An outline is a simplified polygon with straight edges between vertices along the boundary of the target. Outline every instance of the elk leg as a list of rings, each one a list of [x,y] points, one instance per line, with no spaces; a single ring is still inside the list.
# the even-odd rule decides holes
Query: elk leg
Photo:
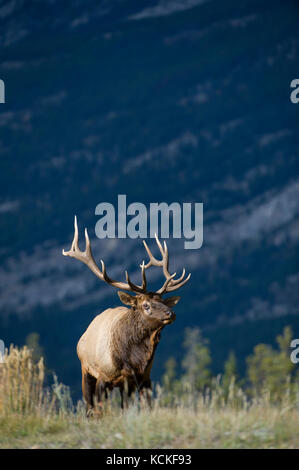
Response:
[[[99,377],[96,383],[96,390],[97,404],[101,409],[103,406],[103,399],[107,399],[108,398],[107,389],[107,383],[100,378]]]
[[[82,390],[83,396],[87,406],[87,416],[89,416],[92,409],[93,409],[94,403],[94,399],[96,383],[96,379],[91,375],[88,373],[84,371],[82,371]]]
[[[145,401],[150,408],[151,406],[152,385],[150,379],[149,379],[145,381],[144,381],[140,387],[139,391],[139,395],[141,400],[141,403]]]
[[[127,409],[129,404],[128,400],[131,396],[133,392],[134,392],[136,387],[135,388],[134,384],[129,384],[127,380],[120,388],[119,387],[121,398],[121,408],[123,409]]]
[[[127,401],[125,397],[124,396],[124,389],[125,388],[121,387],[118,389],[120,390],[121,400],[121,408],[123,411],[126,407],[127,409]]]

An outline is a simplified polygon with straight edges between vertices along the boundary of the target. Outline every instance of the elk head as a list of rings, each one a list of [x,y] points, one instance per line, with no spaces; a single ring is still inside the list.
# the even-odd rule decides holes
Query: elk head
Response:
[[[178,303],[181,297],[175,296],[164,299],[161,297],[165,294],[177,290],[190,280],[191,273],[185,278],[185,268],[179,278],[175,279],[176,273],[170,274],[169,269],[169,259],[168,250],[165,240],[163,247],[155,233],[156,241],[161,254],[161,259],[156,259],[152,254],[144,240],[143,243],[150,259],[146,265],[144,261],[140,264],[142,281],[141,285],[134,284],[130,279],[127,271],[125,271],[126,277],[126,282],[115,281],[108,276],[104,262],[101,259],[101,270],[97,265],[92,254],[90,242],[87,230],[85,227],[85,236],[86,244],[85,251],[80,251],[78,243],[78,232],[77,219],[75,215],[74,226],[74,237],[70,251],[61,250],[63,255],[72,257],[86,264],[97,277],[112,286],[121,289],[118,293],[120,300],[126,305],[130,306],[133,311],[138,311],[144,320],[154,328],[172,323],[175,319],[175,315],[171,308]],[[147,291],[147,282],[145,272],[150,266],[154,266],[162,268],[165,280],[161,288],[154,292]],[[128,291],[136,294],[135,296],[127,293]]]

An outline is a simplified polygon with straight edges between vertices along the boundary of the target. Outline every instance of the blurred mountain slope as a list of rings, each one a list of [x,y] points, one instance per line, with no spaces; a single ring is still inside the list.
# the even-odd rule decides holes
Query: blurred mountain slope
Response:
[[[249,1],[238,2],[161,0],[157,2],[107,1],[75,1],[68,7],[54,0],[25,2],[17,1],[0,2],[0,76],[6,83],[6,103],[0,107],[0,260],[0,336],[7,342],[22,343],[29,332],[38,331],[49,362],[61,379],[78,390],[80,386],[79,366],[75,353],[76,342],[95,314],[118,302],[114,291],[97,280],[84,266],[61,256],[61,248],[68,248],[72,238],[74,213],[78,215],[82,241],[84,225],[88,226],[97,260],[103,257],[112,275],[122,279],[126,268],[138,279],[138,265],[145,256],[141,240],[97,240],[94,233],[96,204],[106,201],[116,204],[118,194],[126,194],[128,202],[204,202],[204,245],[199,251],[183,250],[183,240],[168,240],[172,268],[179,270],[184,266],[193,273],[190,283],[182,289],[176,323],[163,333],[154,377],[159,377],[162,361],[172,353],[179,358],[183,326],[199,325],[210,338],[215,368],[219,371],[229,350],[236,349],[240,362],[258,340],[271,342],[284,324],[291,324],[295,333],[299,330],[298,311],[298,236],[299,232],[298,107],[290,102],[290,81],[298,75],[298,5],[293,1]],[[159,284],[159,273],[153,272],[150,277],[154,287]]]

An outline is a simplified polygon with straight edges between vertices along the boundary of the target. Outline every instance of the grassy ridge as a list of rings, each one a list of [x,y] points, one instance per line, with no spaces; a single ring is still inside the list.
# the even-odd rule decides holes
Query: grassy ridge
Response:
[[[87,420],[82,416],[71,414],[65,416],[53,415],[49,416],[33,415],[22,416],[15,414],[0,418],[0,448],[141,448],[299,448],[298,428],[299,424],[299,412],[288,409],[277,409],[270,407],[258,406],[249,410],[221,409],[198,409],[196,413],[192,409],[180,408],[174,409],[155,406],[152,411],[142,410],[132,407],[124,413],[115,411],[98,419]]]
[[[249,401],[245,394],[232,381],[228,396],[225,400],[220,383],[209,395],[197,394],[186,394],[178,398],[173,405],[167,405],[167,398],[163,389],[158,385],[151,409],[143,406],[135,399],[125,411],[120,410],[117,397],[113,394],[101,416],[86,419],[84,403],[79,402],[74,406],[70,398],[69,389],[55,380],[50,389],[43,389],[44,373],[43,360],[34,360],[32,351],[26,347],[19,349],[12,346],[5,356],[5,363],[0,365],[0,448],[299,448],[299,437],[298,433],[299,421],[298,392],[293,396],[287,391],[279,405],[271,403],[267,391]]]

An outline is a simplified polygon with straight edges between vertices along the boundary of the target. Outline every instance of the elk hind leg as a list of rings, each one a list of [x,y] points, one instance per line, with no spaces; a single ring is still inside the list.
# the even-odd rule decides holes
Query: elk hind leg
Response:
[[[96,378],[87,372],[85,372],[82,368],[82,389],[83,397],[86,403],[86,412],[87,416],[91,416],[94,405],[94,399],[96,387]]]
[[[105,398],[107,401],[108,396],[107,389],[109,388],[109,384],[102,379],[100,378],[98,378],[96,382],[96,393],[97,407],[100,414],[103,408]]]
[[[140,387],[139,391],[140,401],[141,405],[145,405],[145,404],[151,408],[152,404],[151,400],[152,392],[152,387],[151,380],[149,379],[145,381],[144,381]]]
[[[134,392],[136,387],[132,384],[129,384],[127,380],[125,380],[123,385],[120,386],[119,391],[120,389],[121,401],[121,407],[123,410],[128,408],[129,404],[129,400]]]

